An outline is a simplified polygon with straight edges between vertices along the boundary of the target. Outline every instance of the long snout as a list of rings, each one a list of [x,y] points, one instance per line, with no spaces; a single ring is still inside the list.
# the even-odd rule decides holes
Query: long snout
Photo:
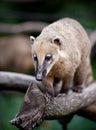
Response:
[[[36,80],[40,81],[44,80],[43,79],[42,73],[37,73],[36,76]]]
[[[47,71],[46,69],[40,66],[39,66],[36,72],[36,80],[41,81],[45,78]]]

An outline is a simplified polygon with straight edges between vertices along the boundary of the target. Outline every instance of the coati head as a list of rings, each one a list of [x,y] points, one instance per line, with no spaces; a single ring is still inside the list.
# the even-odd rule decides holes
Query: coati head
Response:
[[[43,40],[38,37],[36,39],[32,36],[30,36],[31,43],[32,49],[32,58],[34,62],[36,74],[36,78],[38,81],[42,81],[45,76],[47,76],[47,75],[58,60],[59,56],[58,55],[58,50],[60,50],[60,48],[61,42],[59,37],[55,37],[52,39],[43,39]]]

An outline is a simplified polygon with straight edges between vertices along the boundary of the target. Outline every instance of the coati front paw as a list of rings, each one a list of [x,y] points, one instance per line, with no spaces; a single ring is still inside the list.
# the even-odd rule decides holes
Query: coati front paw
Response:
[[[83,90],[82,86],[80,85],[76,86],[73,88],[73,90],[74,92],[81,93]]]
[[[69,90],[69,87],[64,87],[66,88],[62,88],[60,93],[63,93],[68,94]]]
[[[54,97],[54,91],[52,87],[46,87],[45,90],[45,92],[44,92],[47,97]]]
[[[46,96],[50,97],[54,97],[54,92],[53,83],[47,79],[44,79],[42,82],[43,87],[44,85],[43,89],[45,89],[43,91]]]

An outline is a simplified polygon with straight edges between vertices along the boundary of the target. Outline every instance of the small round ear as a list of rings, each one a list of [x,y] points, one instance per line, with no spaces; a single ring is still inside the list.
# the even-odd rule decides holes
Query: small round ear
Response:
[[[54,43],[59,46],[61,45],[61,39],[59,37],[55,37],[53,40]]]
[[[30,37],[31,44],[33,44],[35,39],[35,37],[31,36]]]

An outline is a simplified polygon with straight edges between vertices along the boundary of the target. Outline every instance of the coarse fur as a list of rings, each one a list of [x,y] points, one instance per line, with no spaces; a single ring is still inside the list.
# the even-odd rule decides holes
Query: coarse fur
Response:
[[[91,81],[87,81],[88,77],[88,74],[89,76],[91,72],[91,68],[89,71],[90,66],[90,62],[89,58],[90,52],[90,42],[88,37],[84,29],[83,28],[77,21],[70,18],[65,18],[51,24],[43,29],[40,35],[35,39],[34,37],[30,36],[31,41],[32,45],[32,56],[34,61],[36,73],[36,79],[43,82],[43,83],[45,87],[43,91],[53,96],[56,96],[62,89],[62,92],[67,92],[72,81],[74,82],[74,86],[73,90],[76,92],[80,92],[82,91],[82,87],[85,82],[91,82],[92,79],[89,80]],[[61,85],[62,83],[62,88],[60,87]]]

